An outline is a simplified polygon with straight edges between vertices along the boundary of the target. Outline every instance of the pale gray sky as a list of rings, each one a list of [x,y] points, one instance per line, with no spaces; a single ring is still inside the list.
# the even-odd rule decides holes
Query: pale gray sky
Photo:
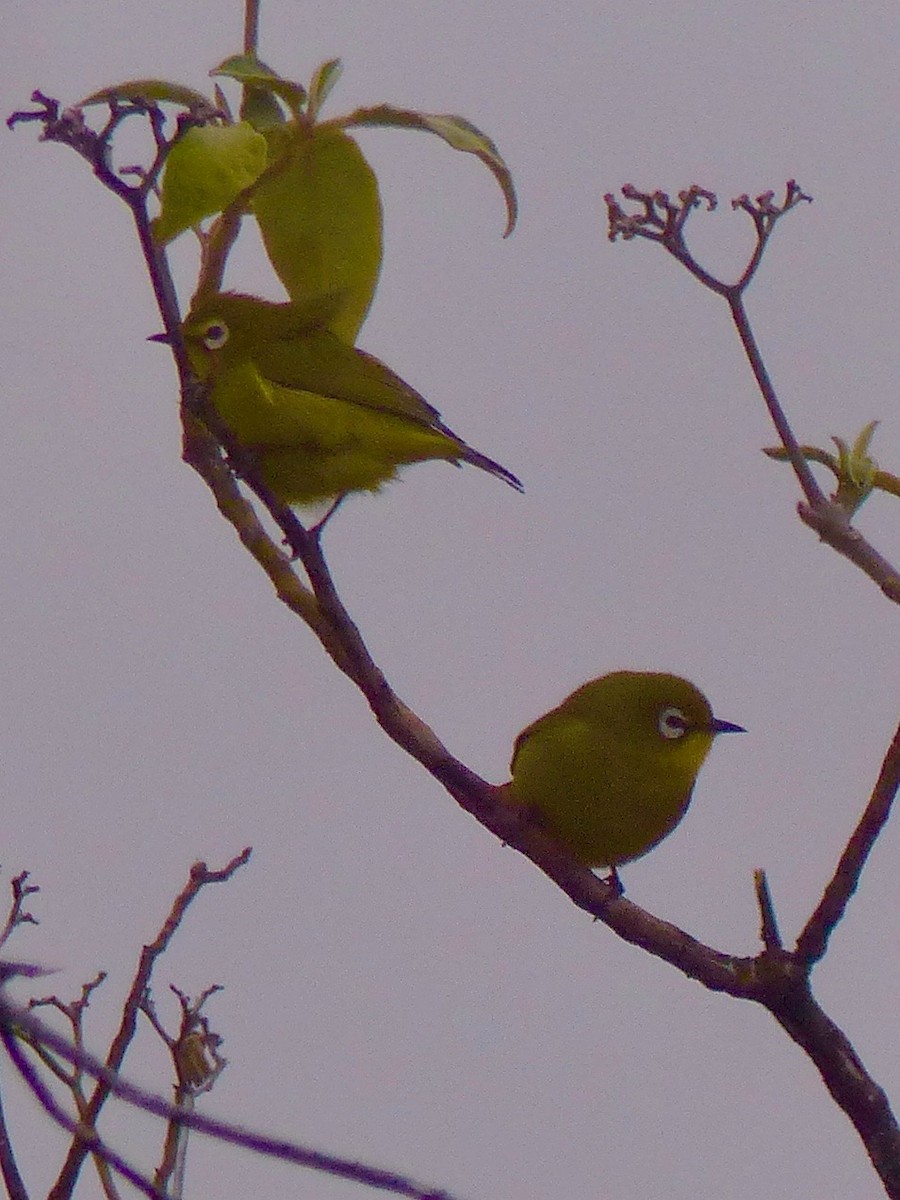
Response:
[[[695,243],[726,274],[744,258],[750,226],[726,201],[798,180],[816,199],[781,224],[748,301],[759,339],[799,437],[820,443],[881,417],[874,453],[889,468],[900,464],[897,371],[900,18],[895,3],[537,4],[264,0],[260,54],[284,74],[306,79],[323,58],[343,56],[346,71],[328,111],[382,101],[468,116],[497,140],[520,188],[521,226],[504,242],[501,196],[482,167],[421,135],[390,130],[360,137],[383,185],[387,235],[383,283],[360,341],[426,394],[460,435],[522,475],[524,498],[479,472],[425,464],[378,498],[351,500],[328,531],[325,544],[345,599],[395,688],[476,771],[503,780],[515,732],[586,679],[620,666],[672,670],[696,680],[721,714],[751,731],[716,746],[679,832],[623,874],[631,898],[727,952],[757,949],[751,869],[767,868],[786,938],[806,919],[872,784],[897,716],[896,617],[874,586],[798,524],[792,479],[758,451],[773,439],[722,305],[653,247],[607,243],[601,194],[626,182],[674,190],[696,181],[720,193],[721,212],[695,221]],[[249,842],[256,854],[237,880],[202,897],[155,981],[162,1010],[169,980],[190,991],[225,984],[210,1009],[231,1063],[205,1110],[411,1174],[472,1200],[874,1197],[881,1191],[857,1138],[810,1066],[763,1012],[704,991],[589,921],[513,850],[504,850],[377,730],[360,698],[273,594],[180,457],[174,376],[166,352],[144,340],[159,324],[124,206],[102,190],[79,159],[24,127],[2,138],[4,430],[0,644],[4,876],[31,869],[41,925],[14,941],[15,955],[61,966],[51,987],[71,995],[102,966],[111,977],[92,1007],[91,1044],[102,1049],[136,960],[198,856],[218,866]],[[67,102],[120,79],[159,76],[206,88],[205,71],[241,45],[238,1],[13,0],[4,13],[3,115],[39,87]],[[815,987],[887,1091],[897,1085],[897,823],[885,833]],[[195,1141],[188,1174],[195,1195],[351,1197],[361,1191]],[[37,1192],[56,1172],[43,1120],[21,1095],[13,1126]],[[874,498],[859,523],[889,557],[899,555],[896,503]],[[166,1089],[165,1062],[147,1032],[130,1065],[133,1075]],[[247,258],[231,284],[277,296],[259,265]],[[126,1144],[149,1165],[156,1143],[130,1132]]]

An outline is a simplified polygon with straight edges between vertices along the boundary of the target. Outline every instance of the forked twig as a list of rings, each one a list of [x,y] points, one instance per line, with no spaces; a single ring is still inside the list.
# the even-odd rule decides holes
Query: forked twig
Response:
[[[764,192],[753,200],[745,194],[732,200],[732,208],[746,213],[752,219],[756,237],[753,251],[738,279],[730,284],[714,276],[695,259],[685,240],[685,229],[689,216],[700,206],[711,212],[718,204],[715,194],[695,184],[679,193],[676,201],[663,191],[644,192],[628,184],[621,191],[625,199],[640,206],[637,212],[627,212],[613,193],[606,194],[609,240],[641,238],[659,244],[704,286],[724,298],[771,419],[805,498],[798,506],[799,517],[829,545],[865,572],[894,603],[900,603],[900,574],[852,525],[844,507],[824,495],[811,471],[807,456],[796,438],[777,395],[759,349],[744,303],[744,293],[755,275],[777,223],[801,203],[812,201],[792,179],[786,186],[783,201],[776,205],[773,191]]]
[[[97,1082],[84,1110],[82,1122],[88,1130],[95,1130],[102,1109],[113,1090],[109,1082],[115,1078],[133,1038],[141,1003],[147,991],[154,966],[173,938],[190,905],[205,886],[229,880],[239,868],[249,860],[251,849],[247,847],[222,869],[212,870],[200,861],[192,866],[187,883],[176,899],[156,938],[143,948],[135,975],[124,1005],[119,1027],[108,1052],[103,1074],[91,1071]],[[85,1158],[91,1147],[87,1141],[77,1139],[71,1147],[47,1200],[68,1200]],[[53,1041],[43,1036],[37,1041],[54,1048]]]

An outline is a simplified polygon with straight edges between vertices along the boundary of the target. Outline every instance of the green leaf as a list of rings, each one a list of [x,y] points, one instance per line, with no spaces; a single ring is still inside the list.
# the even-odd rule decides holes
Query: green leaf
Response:
[[[339,79],[343,69],[340,59],[332,59],[321,64],[315,72],[309,86],[307,113],[310,120],[315,120],[329,94]]]
[[[216,113],[216,106],[206,95],[186,86],[162,80],[146,79],[129,81],[101,89],[82,100],[76,107],[83,107],[91,105],[116,101],[132,101],[143,100],[161,103],[173,103],[193,111],[212,115]]]
[[[285,123],[286,119],[284,110],[277,97],[267,89],[245,84],[243,88],[240,110],[240,117],[259,131],[264,132],[273,127]]]
[[[872,420],[864,426],[854,442],[848,456],[848,471],[853,481],[864,486],[871,485],[871,481],[878,468],[874,460],[870,458],[868,452],[876,429],[879,424],[879,420]]]
[[[838,450],[837,471],[838,488],[833,497],[852,517],[872,492],[878,471],[877,463],[870,456],[868,452],[878,421],[874,419],[864,427],[851,446],[838,436],[831,437]]]
[[[272,97],[279,97],[295,117],[299,114],[306,97],[305,90],[301,84],[283,78],[253,55],[238,55],[230,57],[210,72],[210,76],[225,76],[243,84],[248,91],[268,92]],[[271,106],[269,112],[271,117]]]
[[[376,126],[399,127],[434,133],[454,149],[473,154],[485,164],[497,180],[506,201],[507,224],[503,237],[509,236],[516,224],[518,204],[511,174],[494,142],[474,125],[463,117],[447,114],[429,114],[383,104],[369,108],[360,108],[340,120],[341,126]]]
[[[373,297],[381,265],[382,210],[376,178],[355,141],[335,126],[294,126],[271,132],[270,145],[279,147],[278,157],[252,193],[252,204],[271,263],[293,301],[302,302],[314,295],[335,294],[342,296],[341,308],[330,324],[331,330],[350,344],[354,342]]]
[[[246,122],[233,125],[210,125],[192,128],[173,146],[167,158],[162,183],[162,209],[153,224],[154,237],[161,243],[166,243],[206,217],[222,211],[243,191],[258,179],[267,164],[267,144],[265,138]]]
[[[872,439],[879,422],[875,420],[866,424],[851,445],[842,438],[833,435],[832,439],[838,451],[837,455],[818,447],[807,445],[798,447],[805,460],[826,466],[835,476],[837,487],[831,498],[852,517],[875,489],[900,497],[900,477],[882,469],[869,454]],[[784,447],[764,447],[764,454],[777,461],[788,462],[789,456]]]

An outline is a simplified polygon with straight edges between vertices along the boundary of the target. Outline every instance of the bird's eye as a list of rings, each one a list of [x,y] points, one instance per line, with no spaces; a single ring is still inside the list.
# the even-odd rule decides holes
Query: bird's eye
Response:
[[[221,322],[212,322],[206,328],[203,334],[202,340],[205,347],[210,350],[217,350],[222,348],[228,340],[229,332],[227,325]]]
[[[668,739],[679,739],[685,734],[689,726],[687,718],[681,710],[673,707],[667,707],[660,712],[658,719],[658,730],[662,737]]]

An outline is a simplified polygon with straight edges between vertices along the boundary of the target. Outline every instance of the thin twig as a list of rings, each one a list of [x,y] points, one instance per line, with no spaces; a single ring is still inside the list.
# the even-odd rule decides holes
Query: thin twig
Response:
[[[258,45],[260,0],[245,0],[245,15],[243,48],[245,55],[256,55]]]
[[[81,994],[77,1000],[66,1002],[56,995],[40,998],[34,998],[28,1003],[31,1011],[41,1007],[52,1007],[61,1013],[71,1025],[73,1044],[80,1049],[84,1046],[84,1016],[93,992],[103,984],[108,974],[102,970],[93,979],[82,985]],[[85,1075],[80,1068],[66,1063],[41,1044],[28,1042],[29,1047],[44,1064],[67,1088],[70,1092],[81,1122],[87,1121],[89,1101],[85,1091]],[[101,1153],[93,1152],[92,1159],[107,1200],[118,1200],[119,1195],[108,1163]]]
[[[210,1029],[208,1020],[202,1010],[208,999],[222,989],[219,985],[211,985],[194,1001],[173,985],[169,987],[178,998],[181,1009],[180,1029],[176,1038],[167,1033],[156,1013],[149,991],[142,997],[141,1008],[172,1055],[176,1078],[174,1103],[180,1109],[191,1111],[198,1095],[210,1091],[227,1063],[218,1051],[223,1039]],[[167,1190],[173,1200],[180,1200],[184,1191],[188,1130],[181,1121],[169,1121],[161,1163],[154,1176],[154,1183]]]
[[[712,192],[695,185],[679,193],[677,204],[664,192],[644,193],[630,185],[623,186],[622,195],[643,205],[643,214],[628,216],[611,193],[605,197],[609,219],[609,236],[612,241],[619,236],[629,239],[639,237],[659,243],[704,286],[726,300],[759,389],[808,503],[817,509],[827,503],[800,449],[782,408],[757,345],[743,301],[743,296],[758,268],[777,221],[803,200],[810,200],[792,180],[787,183],[783,205],[775,206],[772,192],[763,193],[752,202],[746,194],[732,202],[732,206],[746,212],[753,222],[756,235],[754,250],[737,281],[728,283],[715,277],[695,259],[685,240],[685,228],[689,215],[703,203],[709,212],[717,206],[717,198]]]
[[[0,933],[0,948],[4,947],[12,934],[21,924],[27,923],[37,925],[38,921],[30,912],[25,910],[24,906],[27,898],[39,892],[40,888],[35,885],[28,885],[29,871],[22,871],[11,880],[12,900],[7,919]]]
[[[627,213],[612,193],[606,195],[610,240],[642,238],[660,244],[704,286],[725,299],[763,399],[782,444],[784,457],[790,462],[806,500],[797,507],[801,520],[816,532],[822,540],[865,572],[892,602],[900,604],[900,572],[868,543],[851,523],[843,505],[825,497],[809,467],[807,451],[799,445],[780,402],[762,358],[744,304],[744,294],[756,272],[776,224],[787,212],[810,199],[792,179],[786,186],[783,203],[775,205],[772,192],[763,193],[752,200],[746,194],[732,201],[732,207],[750,215],[756,234],[755,248],[739,278],[732,284],[716,278],[695,260],[685,240],[685,225],[692,211],[703,204],[710,211],[718,203],[713,193],[694,185],[679,194],[677,204],[664,192],[647,193],[627,184],[621,194],[642,207],[639,213]]]
[[[88,1103],[84,1120],[91,1129],[96,1126],[100,1112],[111,1092],[109,1081],[119,1069],[135,1032],[137,1016],[156,961],[168,946],[191,904],[202,888],[211,883],[227,881],[250,857],[250,848],[246,848],[221,870],[211,870],[202,862],[193,864],[187,883],[175,901],[170,912],[153,942],[143,948],[138,967],[123,1009],[119,1027],[107,1055],[105,1067],[109,1074],[98,1077],[98,1082]],[[68,1200],[90,1146],[77,1140],[71,1147],[55,1183],[48,1194],[48,1200]],[[47,1039],[42,1039],[52,1047],[53,1043]]]
[[[71,1135],[76,1143],[84,1146],[84,1157],[89,1153],[99,1155],[118,1173],[151,1200],[167,1200],[166,1195],[102,1140],[95,1129],[69,1117],[57,1102],[24,1055],[14,1033],[5,1024],[0,1027],[0,1038],[12,1062],[33,1094],[51,1118]]]
[[[9,1200],[30,1200],[29,1194],[18,1168],[1,1098],[0,1096],[0,1174]]]
[[[783,445],[808,504],[818,511],[831,503],[822,492],[798,443],[775,390],[756,341],[743,300],[742,291],[729,289],[726,296],[734,324],[773,424]]]
[[[838,863],[833,876],[823,893],[822,899],[798,938],[796,953],[811,964],[824,957],[829,939],[858,886],[862,871],[878,837],[888,818],[900,784],[900,726],[898,726],[885,757],[869,802]]]
[[[765,871],[758,869],[753,871],[754,884],[761,921],[760,935],[763,946],[768,951],[779,951],[783,949],[783,944]]]
[[[56,1052],[94,1076],[109,1094],[114,1094],[133,1105],[162,1118],[179,1122],[186,1127],[228,1143],[238,1145],[257,1153],[320,1171],[415,1200],[453,1200],[449,1192],[416,1184],[405,1176],[303,1147],[289,1141],[259,1134],[196,1112],[186,1112],[152,1093],[124,1081],[118,1074],[84,1051],[74,1047],[24,1009],[13,1004],[0,994],[0,1037],[29,1086],[38,1088],[41,1096],[47,1094],[53,1107],[47,1110],[69,1130],[72,1124],[64,1113],[60,1113],[52,1097],[21,1054],[14,1030],[21,1030],[30,1040],[43,1042]],[[89,1128],[75,1127],[75,1134],[97,1143],[97,1135]],[[118,1156],[113,1155],[111,1160],[118,1171]],[[153,1190],[147,1193],[157,1198],[161,1194]]]

